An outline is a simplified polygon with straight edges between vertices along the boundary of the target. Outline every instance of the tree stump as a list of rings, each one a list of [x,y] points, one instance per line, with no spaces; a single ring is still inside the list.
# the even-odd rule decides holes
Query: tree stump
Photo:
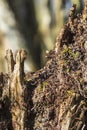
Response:
[[[36,72],[32,72],[24,73],[24,62],[26,58],[27,54],[25,50],[17,51],[14,56],[11,50],[7,50],[6,54],[6,58],[8,65],[8,74],[0,73],[0,130],[86,130],[87,128],[87,0],[85,2],[84,10],[82,14],[76,14],[76,5],[73,5],[70,11],[69,18],[67,23],[57,38],[56,44],[54,49],[48,52],[48,50],[46,56],[48,59],[48,61],[44,67]]]

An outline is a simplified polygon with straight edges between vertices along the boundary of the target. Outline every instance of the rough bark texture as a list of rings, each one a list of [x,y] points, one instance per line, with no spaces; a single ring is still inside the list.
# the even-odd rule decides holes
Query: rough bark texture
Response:
[[[86,0],[84,10],[82,15],[76,15],[76,4],[71,8],[68,21],[64,28],[59,35],[54,49],[49,52],[47,50],[47,55],[48,61],[44,68],[34,73],[24,73],[24,61],[26,58],[26,52],[23,50],[16,52],[14,57],[11,50],[7,50],[6,57],[8,65],[8,74],[0,73],[0,129],[3,130],[87,130],[87,73],[87,0]]]

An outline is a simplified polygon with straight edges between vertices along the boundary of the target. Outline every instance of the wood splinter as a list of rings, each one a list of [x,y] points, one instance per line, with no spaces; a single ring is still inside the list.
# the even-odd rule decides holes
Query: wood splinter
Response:
[[[27,54],[25,50],[23,49],[21,50],[16,52],[15,59],[15,60],[14,62],[13,54],[11,50],[7,50],[6,53],[6,57],[8,65],[8,69],[10,80],[9,87],[10,95],[11,105],[12,121],[14,129],[15,130],[24,130],[24,126],[25,128],[24,123],[25,125],[24,121],[26,109],[22,108],[25,107],[21,105],[24,104],[25,104],[24,99],[23,87],[24,85],[24,62],[26,58]],[[19,124],[21,125],[18,125]]]

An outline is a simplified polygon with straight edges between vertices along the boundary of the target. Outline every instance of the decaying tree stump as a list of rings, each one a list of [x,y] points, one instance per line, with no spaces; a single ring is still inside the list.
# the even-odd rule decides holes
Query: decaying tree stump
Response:
[[[87,0],[85,2],[84,10],[82,14],[76,14],[76,5],[73,5],[70,11],[69,18],[67,23],[59,35],[56,42],[55,48],[49,52],[47,50],[47,55],[48,61],[45,66],[45,67],[40,70],[36,72],[26,73],[24,71],[24,61],[26,58],[27,54],[25,50],[21,50],[16,52],[14,56],[11,50],[7,50],[6,54],[6,58],[8,66],[8,74],[0,73],[0,130],[87,130]]]

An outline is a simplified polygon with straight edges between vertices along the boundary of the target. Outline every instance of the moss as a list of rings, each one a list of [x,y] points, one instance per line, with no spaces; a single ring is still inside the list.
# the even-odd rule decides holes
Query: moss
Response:
[[[72,52],[71,48],[67,47],[69,46],[64,45],[62,53],[62,56],[67,54],[70,55],[72,54]]]
[[[62,56],[67,56],[68,54],[68,57],[74,57],[72,58],[77,59],[79,57],[80,53],[78,51],[74,52],[73,51],[72,49],[65,45],[64,45],[62,53]]]
[[[68,74],[70,72],[70,68],[67,68],[66,71]]]
[[[43,92],[45,91],[48,84],[48,82],[44,81],[42,84],[38,85],[37,90],[38,93]]]
[[[70,62],[67,62],[63,64],[62,68],[63,72],[68,73],[72,70],[71,69],[69,63]]]
[[[72,96],[73,94],[74,93],[70,90],[68,90],[67,93],[68,96]]]
[[[68,65],[69,61],[70,60],[64,60],[63,63],[63,65]]]
[[[63,49],[61,52],[61,62],[62,64],[61,65],[63,69],[63,70],[65,73],[69,73],[73,70],[75,70],[77,65],[75,64],[77,64],[76,61],[79,60],[80,54],[80,52],[76,50],[71,49],[71,47],[69,47],[65,45],[64,44]]]
[[[77,59],[79,56],[80,55],[78,51],[74,53],[73,54],[74,59]]]

